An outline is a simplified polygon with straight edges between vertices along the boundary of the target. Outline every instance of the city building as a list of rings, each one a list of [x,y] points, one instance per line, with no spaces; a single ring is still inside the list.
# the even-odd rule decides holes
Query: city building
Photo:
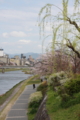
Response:
[[[0,57],[3,57],[4,56],[3,49],[0,49]]]
[[[0,65],[8,65],[9,63],[9,56],[6,54],[4,54],[4,50],[2,49],[0,49]]]
[[[12,58],[9,58],[9,55],[5,54],[4,55],[4,50],[2,49],[0,49],[0,66],[5,65],[14,65],[21,66],[19,65],[23,66],[27,65],[25,66],[33,66],[36,61],[37,60],[33,59],[31,55],[29,55],[28,59],[25,58],[27,57],[23,55],[25,54],[21,54],[21,59],[20,56],[17,55]]]
[[[15,57],[10,59],[10,63],[11,65],[15,65],[20,66],[20,60],[19,56],[13,56]]]
[[[30,54],[28,60],[31,66],[33,66],[35,61]]]
[[[24,66],[26,61],[26,55],[25,57],[22,53],[21,56],[20,65]]]

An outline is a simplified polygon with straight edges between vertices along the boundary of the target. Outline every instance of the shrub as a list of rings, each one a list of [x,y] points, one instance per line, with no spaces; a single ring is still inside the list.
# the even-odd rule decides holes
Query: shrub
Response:
[[[70,96],[68,94],[64,93],[65,94],[61,94],[62,102],[65,102],[63,101],[67,102],[70,98]]]
[[[45,95],[47,88],[48,84],[47,86],[47,81],[42,82],[37,88],[37,91],[41,91],[43,96]]]
[[[41,91],[45,88],[47,87],[47,81],[42,82],[37,88],[37,91]]]
[[[75,92],[76,93],[80,92],[80,77],[79,76],[75,78],[70,80],[71,81],[67,81],[64,85],[67,95],[68,94],[72,96]]]
[[[58,91],[57,91],[60,96],[61,96],[61,95],[66,93],[65,88],[64,86],[59,86],[58,89]]]
[[[49,81],[60,80],[67,78],[67,76],[64,71],[60,71],[62,72],[55,73],[51,75],[50,74]]]
[[[28,114],[35,114],[36,113],[39,106],[35,107],[34,105],[28,112]]]
[[[47,87],[47,81],[43,81],[41,84],[45,87],[46,85]]]
[[[62,80],[65,81],[63,80],[67,78],[67,74],[66,76],[65,72],[61,71],[61,72],[50,75],[48,82],[53,88],[54,90],[54,87],[59,86],[61,85],[60,81]]]
[[[70,95],[67,94],[64,86],[59,86],[58,89],[58,91],[57,91],[60,96],[62,100],[62,102],[65,101],[65,102],[70,99]]]
[[[34,120],[34,116],[36,115],[38,109],[42,99],[42,95],[41,92],[34,92],[36,93],[32,93],[29,99],[28,111],[27,115],[28,113],[28,115],[31,120]]]
[[[74,78],[79,78],[80,80],[80,74],[74,74]]]
[[[47,81],[49,77],[49,75],[46,75],[45,78]]]
[[[79,104],[80,102],[80,92],[78,93],[76,93],[73,97],[67,96],[69,95],[63,97],[66,98],[66,102],[65,100],[61,101],[61,105],[64,109],[65,108],[72,106],[76,104]]]
[[[80,120],[80,112],[78,115],[78,120]]]
[[[29,99],[29,107],[33,107],[31,106],[36,107],[40,104],[40,103],[42,99],[42,94],[39,90],[39,92],[32,93]]]

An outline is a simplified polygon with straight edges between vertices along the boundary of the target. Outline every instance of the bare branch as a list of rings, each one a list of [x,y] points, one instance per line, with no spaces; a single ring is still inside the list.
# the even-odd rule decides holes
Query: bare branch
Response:
[[[70,24],[74,25],[77,30],[79,31],[77,32],[80,32],[80,28],[76,22],[71,20],[68,16],[66,20],[69,21]]]
[[[76,50],[72,44],[69,39],[67,39],[69,43],[70,44],[66,44],[71,50],[72,48],[72,51],[76,53],[79,59],[80,57],[80,53]]]

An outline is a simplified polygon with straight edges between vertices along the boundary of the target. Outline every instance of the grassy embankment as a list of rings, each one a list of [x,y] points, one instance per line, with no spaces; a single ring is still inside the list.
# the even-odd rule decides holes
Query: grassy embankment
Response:
[[[54,86],[49,84],[48,86],[47,93],[48,99],[47,97],[46,107],[51,120],[80,120],[80,74],[78,78],[74,78],[70,81],[67,81],[64,85],[66,89],[64,90],[67,90],[65,94],[63,89],[61,92],[62,92],[60,95],[60,91],[56,92],[58,91],[55,92],[53,89]],[[39,104],[36,110],[34,104],[33,106],[28,108],[28,119],[30,120],[34,119],[35,116],[38,108],[39,106]],[[41,89],[40,88],[45,90],[45,88],[44,88],[40,85],[41,86],[37,88]],[[54,77],[56,78],[55,75]],[[55,82],[54,84],[56,85]],[[59,77],[60,79],[60,76]]]
[[[0,97],[0,101],[2,101],[4,100],[4,103],[8,97],[12,94],[17,87],[21,84],[20,88],[19,89],[15,95],[14,95],[6,106],[0,113],[0,118],[1,120],[5,120],[5,118],[9,110],[14,103],[15,101],[23,91],[27,85],[35,83],[37,84],[40,83],[40,80],[36,79],[38,78],[38,76],[35,76],[31,77],[28,79],[22,82],[21,82],[15,86],[2,96]],[[3,102],[0,103],[2,104]]]
[[[23,70],[21,69],[11,68],[8,68],[4,69],[4,72],[13,71]],[[0,72],[2,72],[2,69],[0,69]]]
[[[74,102],[73,100],[69,100],[67,103],[66,101],[65,105],[62,106],[68,105],[67,106],[69,107],[63,107],[60,105],[65,103],[63,103],[61,103],[61,98],[58,94],[53,91],[54,90],[49,89],[47,93],[48,97],[47,103],[46,104],[49,116],[50,116],[51,120],[80,120],[80,93],[75,94],[75,96],[78,96],[76,100],[75,98]],[[79,101],[79,102],[77,105],[77,101]]]
[[[66,74],[61,74],[61,75],[60,77],[60,74],[56,74],[52,76],[51,75],[50,79],[53,84],[49,85],[47,93],[48,97],[46,105],[47,107],[48,113],[50,116],[51,120],[80,120],[80,74],[76,75],[72,77],[70,78],[72,79],[67,78],[67,79],[65,78],[64,80],[64,78]],[[62,82],[63,81],[68,80],[65,83],[60,86],[59,84],[58,82],[59,82],[61,78]],[[59,89],[56,91],[54,91],[54,87],[56,86]],[[62,80],[61,76],[63,77],[63,80]],[[59,86],[57,86],[55,85],[59,85]]]
[[[21,71],[24,72],[26,74],[31,74],[31,72],[30,68],[25,69],[25,68]]]
[[[29,68],[6,68],[5,67],[4,72],[13,71],[23,70],[21,71],[24,72],[26,74],[31,74],[31,73]],[[0,69],[0,72],[2,72],[2,69]]]

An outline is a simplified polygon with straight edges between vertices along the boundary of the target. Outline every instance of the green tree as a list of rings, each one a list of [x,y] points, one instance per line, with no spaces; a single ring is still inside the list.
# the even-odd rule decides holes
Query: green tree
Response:
[[[52,33],[46,36],[50,36],[51,35],[52,37],[52,47],[51,47],[54,52],[56,48],[56,44],[58,46],[60,43],[61,45],[63,50],[64,47],[63,46],[67,45],[65,46],[69,48],[68,49],[72,50],[77,56],[80,60],[80,28],[79,23],[80,19],[79,15],[80,16],[79,6],[80,4],[80,0],[74,0],[74,6],[75,12],[73,12],[70,16],[68,13],[68,5],[69,0],[62,0],[62,2],[63,8],[61,9],[57,6],[53,4],[48,4],[46,5],[42,8],[41,9],[39,13],[39,19],[40,35],[43,31],[43,35],[45,35],[45,30],[47,25],[49,25],[52,31],[50,32]],[[54,8],[52,7],[56,7],[56,9],[59,9],[59,14],[56,15],[56,16],[51,13],[51,10]],[[58,50],[58,47],[57,48]]]

